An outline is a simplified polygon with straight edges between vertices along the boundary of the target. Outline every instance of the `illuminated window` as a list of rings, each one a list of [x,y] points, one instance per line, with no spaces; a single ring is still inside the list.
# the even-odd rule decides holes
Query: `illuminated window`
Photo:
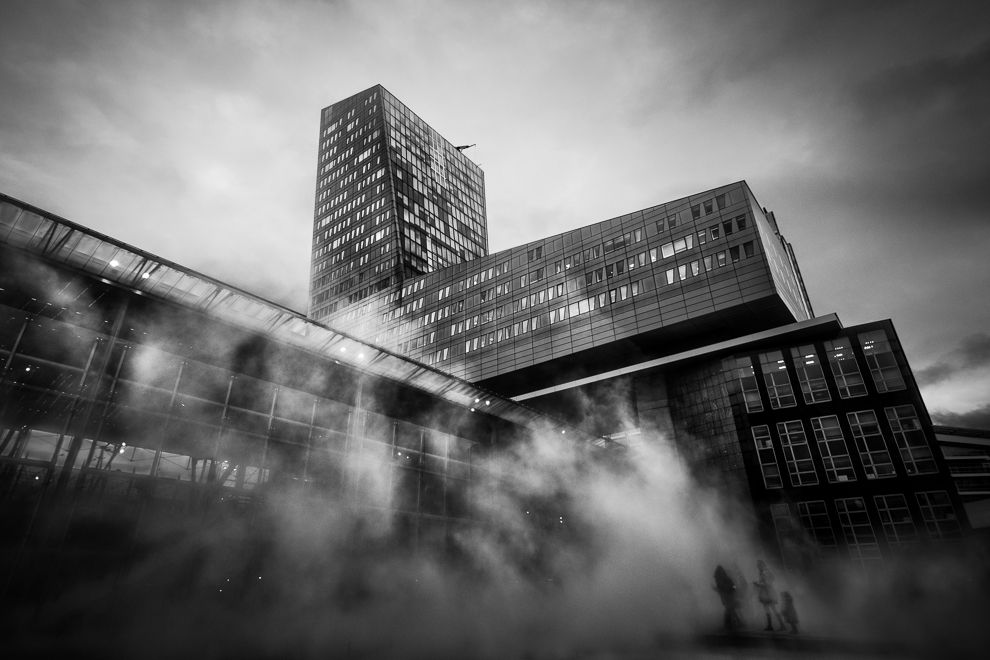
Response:
[[[768,392],[768,397],[772,408],[776,409],[796,406],[796,400],[790,383],[782,353],[778,350],[760,354],[761,369]]]
[[[823,369],[813,346],[808,345],[791,348],[791,354],[805,403],[811,404],[831,401]]]
[[[841,398],[849,398],[867,395],[865,383],[848,340],[844,338],[835,340],[825,342],[825,347],[831,369]]]
[[[889,341],[883,329],[859,334],[858,338],[863,350],[864,355],[878,392],[895,391],[905,389],[906,385]]]

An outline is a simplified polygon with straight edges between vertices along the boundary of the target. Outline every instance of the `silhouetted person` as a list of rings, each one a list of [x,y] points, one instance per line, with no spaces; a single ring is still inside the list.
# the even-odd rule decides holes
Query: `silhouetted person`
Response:
[[[736,630],[740,627],[741,621],[738,612],[739,603],[736,591],[736,585],[725,569],[719,564],[714,571],[714,583],[713,588],[720,596],[724,609],[724,628],[728,631]]]
[[[740,627],[745,629],[748,617],[751,613],[751,602],[748,597],[749,595],[749,583],[744,574],[736,562],[732,562],[728,568],[727,571],[736,584],[736,592],[737,612],[739,616]]]
[[[794,604],[792,596],[788,591],[781,591],[782,607],[782,615],[785,621],[790,625],[792,634],[797,634],[799,619]]]
[[[780,626],[780,630],[785,630],[785,625],[780,613],[777,609],[777,595],[773,586],[774,576],[763,560],[758,560],[757,565],[759,576],[759,580],[753,583],[757,589],[757,598],[763,606],[766,617],[766,631],[772,631],[773,627],[771,613],[775,615]]]

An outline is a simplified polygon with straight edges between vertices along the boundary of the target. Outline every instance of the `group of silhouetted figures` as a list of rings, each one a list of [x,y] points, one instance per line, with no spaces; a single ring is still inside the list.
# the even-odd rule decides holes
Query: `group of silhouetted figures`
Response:
[[[791,594],[786,591],[781,592],[782,607],[778,610],[778,598],[774,584],[774,575],[763,560],[757,561],[758,579],[752,583],[756,589],[756,597],[764,609],[766,620],[766,631],[774,631],[772,615],[776,617],[780,630],[784,632],[790,625],[790,632],[794,634],[798,633],[798,617]],[[724,609],[724,628],[729,631],[736,631],[745,628],[740,612],[749,591],[747,581],[737,567],[733,566],[732,574],[720,565],[715,569],[713,588],[720,596]]]

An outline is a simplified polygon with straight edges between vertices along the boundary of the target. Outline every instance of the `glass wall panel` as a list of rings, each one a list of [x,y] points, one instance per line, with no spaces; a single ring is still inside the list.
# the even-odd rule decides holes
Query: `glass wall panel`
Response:
[[[960,531],[960,524],[948,495],[947,491],[930,491],[917,493],[917,498],[928,534],[932,538],[940,538],[957,535]]]
[[[902,494],[875,495],[874,499],[886,539],[889,545],[894,546],[906,544],[917,540],[917,532],[910,511],[907,506],[906,497]]]
[[[830,366],[841,398],[849,398],[867,395],[866,386],[848,339],[842,338],[836,340],[824,342]]]
[[[826,476],[830,483],[852,481],[856,479],[853,465],[837,416],[831,415],[811,419],[811,424],[825,469]]]
[[[818,483],[818,479],[802,422],[798,420],[777,423],[777,429],[792,486],[814,485]]]
[[[885,392],[905,389],[906,385],[900,370],[897,364],[893,350],[885,332],[883,329],[859,334],[858,338],[863,350],[865,358],[878,392]]]
[[[777,409],[796,406],[796,401],[781,350],[759,354],[761,369],[768,392],[771,408]]]
[[[911,475],[936,473],[938,470],[933,455],[913,406],[908,405],[885,408],[885,412],[894,435],[895,441],[907,473]]]
[[[826,402],[831,399],[828,389],[823,368],[813,345],[806,345],[791,349],[791,354],[805,403],[810,404]]]
[[[768,425],[759,425],[752,428],[752,433],[766,489],[782,488],[783,484]]]
[[[875,413],[871,410],[848,413],[847,418],[851,428],[854,439],[867,479],[885,478],[895,476],[895,470]]]
[[[881,555],[876,535],[872,527],[863,498],[857,497],[853,498],[836,499],[835,502],[840,524],[849,553],[851,559],[862,561],[877,559]]]

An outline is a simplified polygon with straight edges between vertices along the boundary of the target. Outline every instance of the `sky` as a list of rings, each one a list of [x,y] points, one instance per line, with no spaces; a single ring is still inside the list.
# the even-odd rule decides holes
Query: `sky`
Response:
[[[0,192],[303,312],[306,306],[320,108],[380,82],[454,144],[477,144],[466,153],[485,170],[490,247],[492,252],[743,179],[794,246],[816,314],[836,313],[845,325],[892,318],[935,422],[990,427],[990,221],[984,199],[990,186],[990,3],[802,2],[373,1],[0,1]]]

